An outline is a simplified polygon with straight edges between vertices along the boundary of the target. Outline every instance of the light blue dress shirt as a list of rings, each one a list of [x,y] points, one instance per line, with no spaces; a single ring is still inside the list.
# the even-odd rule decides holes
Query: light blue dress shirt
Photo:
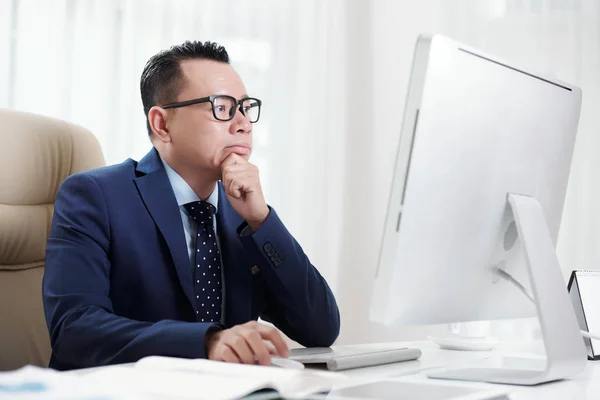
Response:
[[[177,201],[184,230],[189,259],[190,259],[190,274],[193,274],[195,263],[195,254],[196,238],[198,230],[198,225],[191,217],[183,205],[201,200],[185,180],[161,157],[160,157],[167,174],[169,180]],[[213,222],[217,243],[221,260],[222,281],[222,296],[223,300],[222,303],[221,322],[224,322],[225,300],[225,281],[223,272],[225,267],[223,263],[221,248],[217,229],[216,214],[214,215]],[[212,192],[205,201],[213,205],[218,213],[218,197],[219,186],[217,184]]]

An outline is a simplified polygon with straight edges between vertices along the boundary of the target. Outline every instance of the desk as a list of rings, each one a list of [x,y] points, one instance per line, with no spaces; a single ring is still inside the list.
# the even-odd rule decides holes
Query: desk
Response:
[[[359,381],[374,381],[389,378],[405,377],[416,382],[422,382],[427,379],[424,372],[437,368],[453,366],[457,364],[473,362],[496,356],[521,356],[528,355],[540,357],[543,352],[543,348],[540,343],[516,344],[508,344],[497,350],[482,352],[473,352],[442,350],[430,342],[406,342],[402,343],[388,343],[356,345],[352,346],[361,349],[374,349],[391,345],[399,347],[416,347],[422,349],[422,356],[420,360],[377,366],[349,370],[340,372]],[[572,399],[600,399],[600,361],[594,362],[589,361],[583,374],[573,379],[548,383],[532,387],[461,382],[462,385],[483,386],[508,389],[511,400],[520,400],[533,399],[537,400]],[[112,368],[110,366],[70,371],[69,373],[83,374],[103,368]]]
[[[477,361],[496,356],[524,356],[541,357],[543,353],[543,347],[541,342],[512,344],[506,344],[500,349],[492,351],[479,352],[443,350],[430,342],[405,342],[392,344],[398,346],[415,347],[422,349],[422,356],[420,360],[370,367],[344,371],[348,376],[363,379],[369,377],[379,379],[403,376],[414,377],[415,381],[423,381],[426,377],[425,372],[436,368],[453,366],[457,364]],[[534,400],[575,399],[581,400],[588,399],[600,399],[600,361],[589,361],[583,374],[573,379],[547,383],[536,386],[521,386],[490,384],[483,384],[489,387],[508,388],[510,392],[510,399],[515,400],[536,399]],[[354,345],[358,348],[366,349],[389,346],[393,343],[377,344]],[[470,385],[469,381],[463,384]]]

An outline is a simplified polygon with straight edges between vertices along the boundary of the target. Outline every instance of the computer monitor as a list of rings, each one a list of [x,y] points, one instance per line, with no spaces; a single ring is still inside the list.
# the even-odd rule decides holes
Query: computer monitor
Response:
[[[440,35],[418,37],[416,47],[373,293],[370,318],[390,326],[445,323],[539,316],[548,362],[536,369],[526,360],[513,369],[479,369],[448,371],[436,377],[522,384],[534,384],[575,375],[584,370],[586,353],[555,251],[572,159],[581,105],[581,90],[575,86],[521,68]],[[534,303],[501,274],[499,270],[520,281],[535,299]]]

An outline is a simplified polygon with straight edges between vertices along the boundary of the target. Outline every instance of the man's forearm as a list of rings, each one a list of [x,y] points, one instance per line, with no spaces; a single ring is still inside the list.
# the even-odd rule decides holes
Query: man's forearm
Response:
[[[305,345],[308,343],[312,345],[330,345],[339,335],[339,311],[334,296],[325,280],[311,263],[301,248],[272,209],[270,215],[261,227],[250,236],[240,236],[241,241],[259,268],[269,291],[272,294],[267,312],[271,320],[289,336]]]

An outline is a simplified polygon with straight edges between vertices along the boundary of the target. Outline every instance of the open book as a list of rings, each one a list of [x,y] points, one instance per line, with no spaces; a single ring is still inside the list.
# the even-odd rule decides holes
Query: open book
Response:
[[[100,369],[84,376],[91,386],[105,382],[121,393],[130,393],[133,398],[156,399],[237,399],[263,389],[273,389],[286,398],[302,398],[315,393],[326,392],[335,387],[340,387],[349,384],[349,379],[344,375],[327,371],[287,369],[275,367],[233,364],[200,359],[186,359],[152,356],[140,360],[132,366],[116,366]]]

